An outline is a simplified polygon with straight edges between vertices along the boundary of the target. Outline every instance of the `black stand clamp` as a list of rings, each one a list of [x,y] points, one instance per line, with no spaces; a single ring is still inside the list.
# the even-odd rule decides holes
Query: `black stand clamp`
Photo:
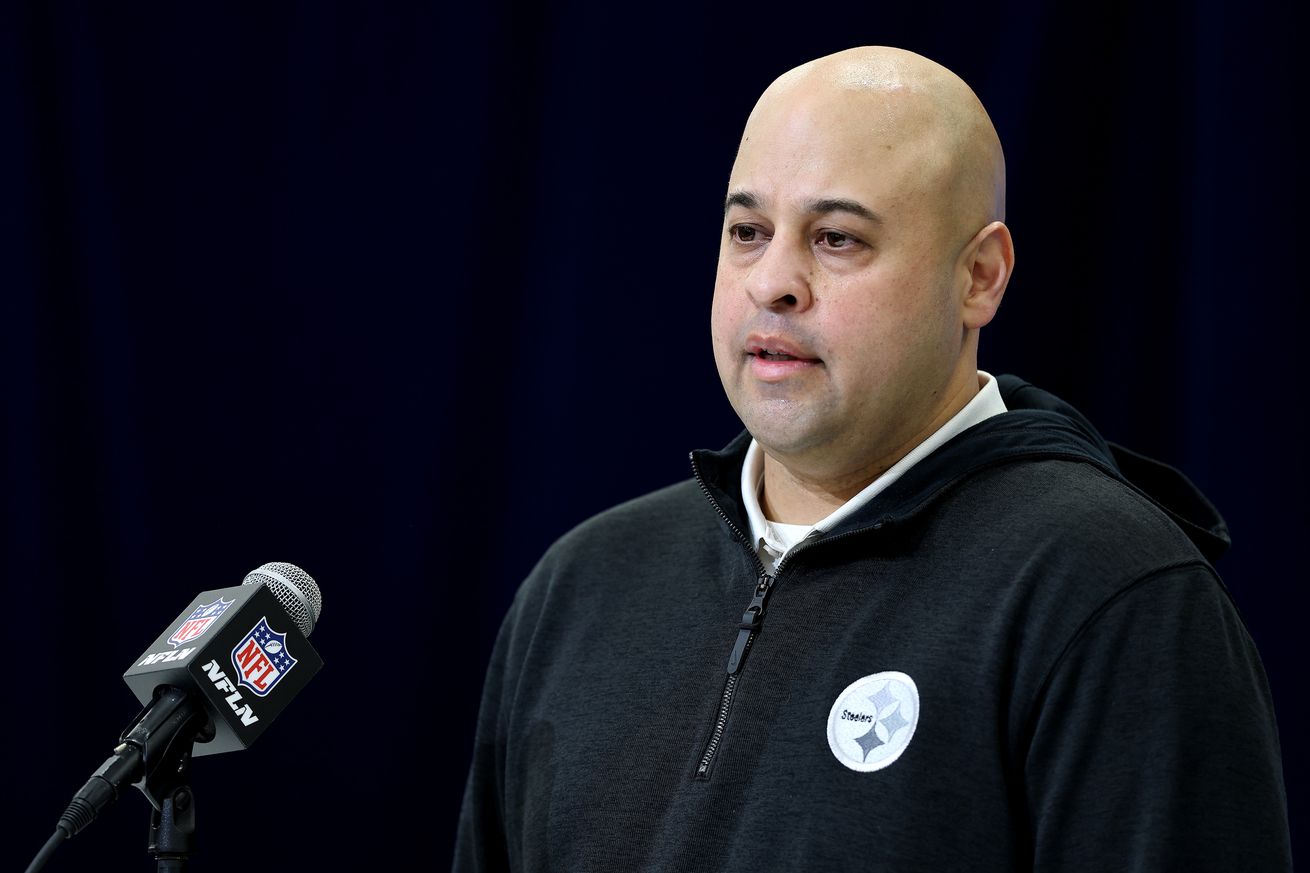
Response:
[[[152,804],[148,851],[156,858],[158,871],[182,873],[194,846],[196,825],[194,798],[190,783],[190,767],[193,743],[213,738],[214,729],[201,708],[179,689],[166,686],[156,690],[156,699],[143,710],[123,734],[123,743],[139,750],[143,775],[135,784]]]
[[[194,798],[189,783],[190,744],[178,764],[171,789],[161,798],[157,808],[152,808],[148,851],[156,858],[158,873],[181,873],[186,870],[186,863],[194,847],[196,824]]]

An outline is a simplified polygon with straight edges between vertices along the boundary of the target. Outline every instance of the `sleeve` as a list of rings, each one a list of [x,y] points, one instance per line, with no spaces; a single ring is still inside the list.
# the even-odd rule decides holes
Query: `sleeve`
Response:
[[[456,873],[494,873],[511,869],[505,823],[505,751],[503,721],[507,714],[505,702],[510,699],[506,666],[518,602],[517,598],[502,622],[487,671],[479,712],[472,760],[466,786],[457,830],[452,870]]]
[[[1075,871],[1291,871],[1290,838],[1276,723],[1268,683],[1257,652],[1222,584],[1207,565],[1196,564],[1159,571],[1134,583],[1102,606],[1077,632],[1051,670],[1033,711],[1023,779],[1028,799],[1035,872]]]

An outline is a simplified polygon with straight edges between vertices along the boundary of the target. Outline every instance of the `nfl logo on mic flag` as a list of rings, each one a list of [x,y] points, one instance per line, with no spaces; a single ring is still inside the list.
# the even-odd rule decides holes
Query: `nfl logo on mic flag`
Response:
[[[232,663],[239,676],[239,684],[249,687],[257,696],[265,697],[297,663],[297,659],[291,656],[286,645],[287,634],[274,631],[269,625],[266,617],[262,617],[232,651]]]
[[[211,603],[198,605],[189,616],[173,633],[166,642],[175,647],[183,643],[190,642],[203,634],[227,608],[232,605],[235,601],[220,598]]]

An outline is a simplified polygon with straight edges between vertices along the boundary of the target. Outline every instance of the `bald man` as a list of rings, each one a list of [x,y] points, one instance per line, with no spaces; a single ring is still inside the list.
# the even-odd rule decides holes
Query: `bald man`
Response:
[[[1287,821],[1272,703],[1256,651],[1210,562],[1228,545],[1222,519],[1181,474],[1106,442],[1074,408],[1022,381],[977,370],[978,333],[995,315],[1015,263],[1004,217],[1004,162],[995,130],[971,89],[944,67],[899,49],[861,48],[813,61],[775,80],[750,114],[729,182],[711,322],[718,375],[746,431],[720,452],[693,452],[694,478],[610,510],[563,536],[523,584],[503,624],[489,669],[454,861],[455,870],[841,870],[1018,871],[1291,870]]]

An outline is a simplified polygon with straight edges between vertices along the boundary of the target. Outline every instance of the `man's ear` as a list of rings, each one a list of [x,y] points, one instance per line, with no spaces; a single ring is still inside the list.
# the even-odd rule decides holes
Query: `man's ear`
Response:
[[[967,283],[962,303],[963,326],[968,329],[978,329],[989,323],[996,314],[1014,266],[1014,252],[1012,238],[1006,225],[999,221],[994,221],[982,228],[963,250],[960,267]]]

